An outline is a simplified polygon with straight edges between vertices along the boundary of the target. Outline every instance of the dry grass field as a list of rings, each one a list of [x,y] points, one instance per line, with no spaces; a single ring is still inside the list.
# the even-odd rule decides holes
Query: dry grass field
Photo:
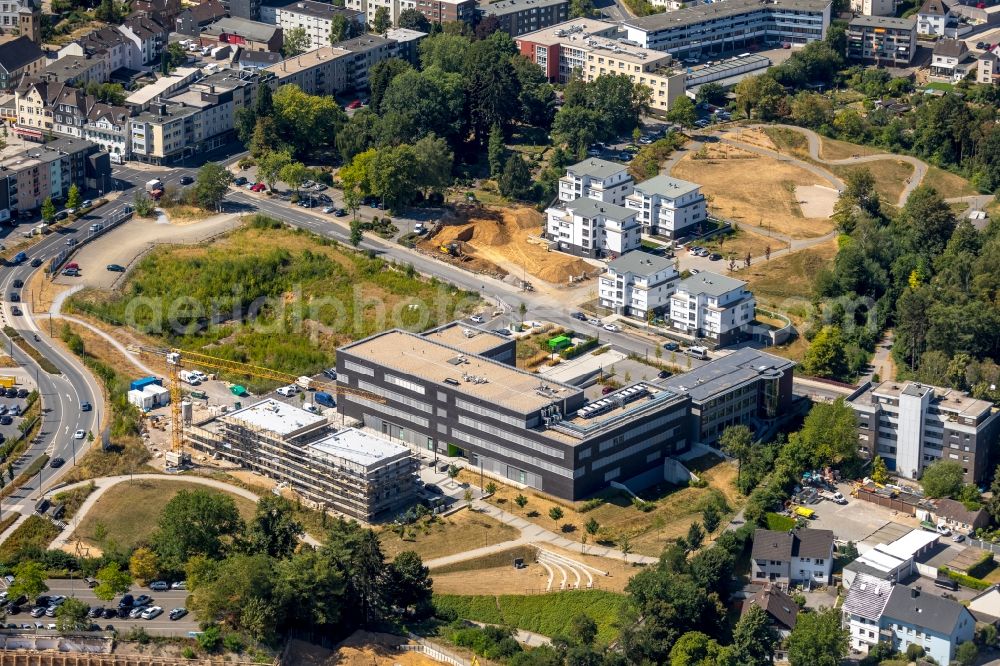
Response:
[[[385,555],[390,558],[403,551],[413,551],[420,555],[425,561],[519,538],[520,531],[484,515],[464,510],[444,518],[424,519],[413,525],[408,526],[402,538],[398,533],[387,527],[382,530],[379,535]]]

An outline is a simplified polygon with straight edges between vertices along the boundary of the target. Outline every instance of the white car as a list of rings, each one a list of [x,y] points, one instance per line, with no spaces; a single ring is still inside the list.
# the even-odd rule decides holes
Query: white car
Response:
[[[299,387],[292,385],[286,385],[288,386],[281,387],[277,389],[277,393],[285,397],[291,397],[298,394],[300,391]]]
[[[479,323],[483,323],[484,319],[482,315],[478,314],[475,314],[470,317],[470,321],[471,321],[478,324]]]
[[[83,430],[76,430],[74,434],[74,438],[80,440],[78,439],[83,439],[86,435],[85,431]]]
[[[142,619],[149,620],[153,619],[160,615],[163,611],[162,607],[156,606],[152,606],[142,611],[141,616]]]
[[[612,332],[618,332],[621,330],[620,327],[614,324],[606,324],[602,327],[606,330]]]

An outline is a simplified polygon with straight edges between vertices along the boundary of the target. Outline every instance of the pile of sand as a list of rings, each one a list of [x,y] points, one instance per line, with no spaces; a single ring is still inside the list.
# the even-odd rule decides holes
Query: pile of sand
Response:
[[[426,656],[420,652],[403,652],[398,650],[396,646],[408,642],[405,638],[388,634],[368,632],[358,630],[339,645],[336,650],[329,650],[298,640],[293,640],[288,653],[290,661],[298,666],[435,666],[441,663]]]
[[[520,276],[523,271],[533,277],[555,284],[566,285],[572,277],[595,271],[595,267],[581,259],[560,253],[548,251],[547,244],[537,240],[543,233],[544,216],[531,208],[499,209],[484,208],[475,210],[450,221],[445,220],[436,234],[423,243],[424,248],[431,251],[450,242],[458,241],[462,243],[462,251],[468,256],[496,267],[502,272]]]

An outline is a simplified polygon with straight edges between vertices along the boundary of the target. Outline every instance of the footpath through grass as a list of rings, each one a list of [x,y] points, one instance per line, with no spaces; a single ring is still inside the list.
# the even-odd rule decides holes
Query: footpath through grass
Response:
[[[571,625],[573,618],[581,614],[588,614],[598,625],[597,641],[607,643],[615,640],[621,631],[617,625],[622,612],[629,602],[625,595],[597,590],[572,590],[538,595],[481,595],[475,596],[453,595],[434,595],[434,603],[439,612],[453,612],[460,618],[493,624],[511,626],[551,637],[558,635],[571,635]]]

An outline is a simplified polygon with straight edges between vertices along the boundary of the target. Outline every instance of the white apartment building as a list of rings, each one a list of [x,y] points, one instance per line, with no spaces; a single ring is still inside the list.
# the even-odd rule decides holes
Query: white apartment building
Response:
[[[987,51],[980,55],[977,60],[976,77],[976,82],[982,84],[1000,84],[1000,57],[997,56],[1000,51],[1000,44],[992,50]]]
[[[740,338],[745,327],[755,319],[755,299],[752,293],[746,289],[747,282],[705,271],[681,281],[671,299],[670,310],[670,324],[672,328],[682,334],[696,338],[706,338],[721,346],[731,344]]]
[[[625,198],[625,207],[635,211],[645,233],[677,239],[707,220],[706,200],[697,184],[663,175],[659,175],[635,185],[634,191]]]
[[[585,197],[581,197],[557,207],[547,209],[546,236],[555,243],[555,249],[579,256],[598,258],[607,256],[616,257],[641,247],[640,226],[633,211],[611,203],[606,203]]]
[[[941,0],[926,0],[917,13],[916,29],[919,35],[937,36],[942,37],[948,36],[957,37],[953,30],[949,35],[949,28],[957,28],[957,20],[953,19],[949,7]]]
[[[331,45],[331,28],[334,17],[343,16],[349,21],[353,21],[363,28],[365,24],[365,14],[359,11],[337,7],[331,4],[312,0],[300,0],[275,9],[275,24],[282,28],[283,34],[287,35],[291,29],[303,28],[310,40],[310,48],[315,49]]]
[[[852,0],[851,5],[851,11],[866,16],[893,16],[895,13],[896,0]]]
[[[995,412],[991,402],[973,398],[960,391],[912,382],[885,381],[873,386],[869,384],[864,385],[846,400],[858,416],[859,451],[871,458],[877,455],[883,458],[889,470],[904,478],[919,479],[927,465],[940,460],[958,462],[964,470],[966,483],[978,483],[984,480],[992,468],[988,465],[989,453],[1000,432],[1000,412]]]
[[[589,158],[567,168],[566,175],[559,180],[558,200],[567,202],[583,197],[623,207],[625,197],[632,192],[634,183],[625,165],[596,158]]]
[[[613,310],[619,314],[636,317],[645,320],[650,312],[657,314],[664,312],[669,306],[671,297],[680,278],[672,259],[637,250],[622,255],[608,264],[607,272],[600,277],[599,286],[599,298],[602,306]]]

